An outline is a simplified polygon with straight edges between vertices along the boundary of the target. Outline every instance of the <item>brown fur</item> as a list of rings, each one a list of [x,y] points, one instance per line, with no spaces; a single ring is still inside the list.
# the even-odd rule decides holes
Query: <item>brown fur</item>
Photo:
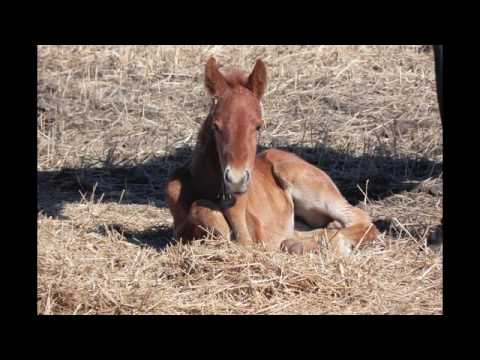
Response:
[[[364,210],[353,207],[345,200],[336,186],[326,173],[292,154],[274,148],[256,155],[256,130],[262,123],[260,101],[266,89],[266,69],[262,61],[258,60],[252,72],[248,77],[239,71],[231,71],[226,77],[219,71],[215,61],[212,57],[206,64],[205,85],[209,93],[217,99],[200,131],[189,168],[176,171],[167,184],[167,201],[173,217],[176,236],[189,239],[205,235],[205,229],[209,228],[218,234],[227,238],[231,237],[242,244],[261,244],[267,249],[281,249],[293,253],[318,250],[323,240],[342,253],[350,253],[351,247],[374,240],[379,233]],[[220,202],[218,195],[225,195],[224,175],[228,167],[230,176],[239,178],[249,171],[252,175],[245,191],[230,194],[232,202]],[[295,231],[294,216],[300,217],[313,231]],[[324,228],[333,222],[337,228]]]
[[[248,78],[246,74],[242,71],[237,69],[229,69],[227,73],[224,75],[225,79],[230,87],[241,86],[246,87],[247,85]]]

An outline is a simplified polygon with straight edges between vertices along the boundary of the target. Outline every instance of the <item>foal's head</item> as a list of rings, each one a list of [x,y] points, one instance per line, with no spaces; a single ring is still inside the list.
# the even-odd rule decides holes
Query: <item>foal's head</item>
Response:
[[[236,194],[245,193],[251,180],[256,154],[257,132],[263,124],[260,101],[266,88],[266,69],[264,64],[261,60],[257,60],[254,69],[248,77],[239,72],[233,72],[225,76],[219,71],[215,59],[211,57],[206,64],[205,83],[208,92],[214,97],[216,102],[210,123],[206,126],[211,126],[215,138],[220,165],[226,190],[230,193]]]

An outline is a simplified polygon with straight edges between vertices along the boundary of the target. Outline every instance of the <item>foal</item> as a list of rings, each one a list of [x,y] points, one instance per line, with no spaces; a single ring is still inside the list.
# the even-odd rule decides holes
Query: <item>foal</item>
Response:
[[[210,229],[216,234],[243,244],[261,244],[267,250],[280,249],[293,253],[319,250],[322,240],[342,254],[349,254],[354,246],[371,241],[378,235],[378,231],[364,211],[349,204],[326,173],[291,153],[272,148],[256,155],[257,133],[263,124],[260,101],[265,91],[267,79],[265,64],[259,59],[249,77],[238,71],[233,71],[225,76],[219,71],[215,59],[210,57],[205,68],[205,87],[214,100],[209,113],[201,128],[189,167],[177,169],[168,181],[166,188],[167,203],[173,216],[175,236],[186,240],[205,236],[205,229]],[[313,231],[295,231],[295,217],[300,218]],[[324,228],[330,224],[336,224],[336,228]]]

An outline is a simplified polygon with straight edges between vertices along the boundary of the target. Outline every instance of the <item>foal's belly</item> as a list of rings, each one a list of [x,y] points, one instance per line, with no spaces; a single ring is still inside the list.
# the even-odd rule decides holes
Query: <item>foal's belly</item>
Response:
[[[247,217],[251,217],[249,230],[252,238],[255,242],[263,243],[267,249],[275,250],[279,248],[281,242],[286,239],[293,236],[295,226],[293,201],[290,194],[276,183],[272,175],[271,169],[268,162],[261,157],[258,157],[255,164],[255,171],[248,194]]]

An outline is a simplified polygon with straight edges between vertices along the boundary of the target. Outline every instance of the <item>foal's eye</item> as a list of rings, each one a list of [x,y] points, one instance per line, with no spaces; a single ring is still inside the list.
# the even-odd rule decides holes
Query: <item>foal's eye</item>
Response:
[[[220,131],[220,129],[217,123],[213,123],[213,127],[214,131],[218,131],[216,132]]]
[[[262,126],[260,125],[259,124],[256,128],[256,131],[260,131]]]

